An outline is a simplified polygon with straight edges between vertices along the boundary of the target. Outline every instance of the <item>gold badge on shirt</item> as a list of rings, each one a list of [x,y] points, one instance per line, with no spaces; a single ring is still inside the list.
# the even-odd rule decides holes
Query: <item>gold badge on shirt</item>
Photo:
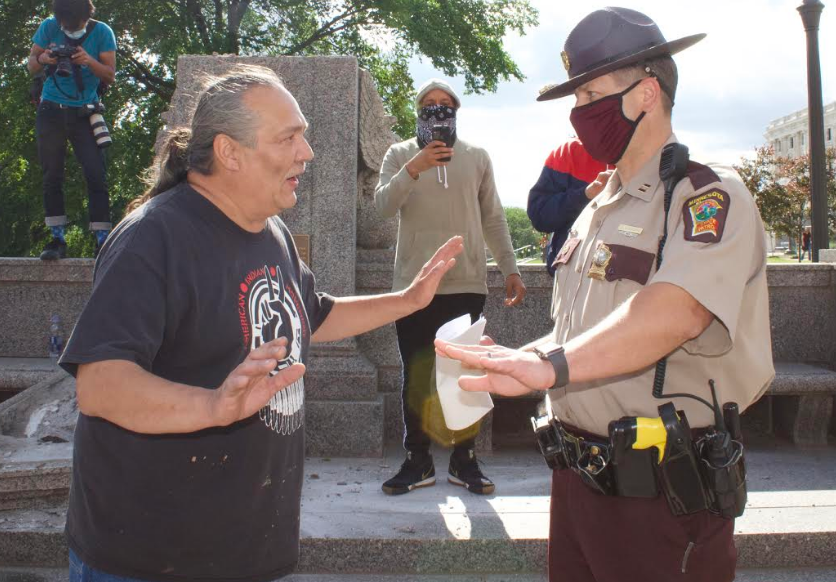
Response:
[[[599,280],[605,280],[606,274],[606,270],[612,258],[612,252],[608,246],[604,243],[600,242],[597,247],[595,252],[592,258],[592,262],[588,271],[588,277]]]

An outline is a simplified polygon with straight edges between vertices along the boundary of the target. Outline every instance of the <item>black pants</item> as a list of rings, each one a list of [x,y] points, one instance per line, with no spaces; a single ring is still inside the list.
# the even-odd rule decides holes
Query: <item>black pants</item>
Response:
[[[478,425],[456,433],[450,433],[439,417],[440,411],[434,393],[434,366],[435,356],[433,344],[437,330],[446,322],[469,313],[473,323],[478,319],[483,310],[486,298],[484,294],[464,293],[460,294],[436,295],[427,307],[396,321],[398,344],[403,365],[402,402],[405,427],[404,446],[407,451],[422,453],[429,451],[431,443],[431,432],[438,443],[447,444],[452,441],[457,451],[473,448],[478,431]]]
[[[65,160],[68,140],[72,145],[75,156],[82,168],[88,190],[88,205],[91,230],[110,230],[111,225],[104,152],[96,144],[87,115],[79,117],[78,108],[61,108],[55,103],[44,101],[39,105],[36,118],[36,132],[39,158],[43,173],[43,194],[46,222],[47,226],[61,226],[67,223],[63,190]]]

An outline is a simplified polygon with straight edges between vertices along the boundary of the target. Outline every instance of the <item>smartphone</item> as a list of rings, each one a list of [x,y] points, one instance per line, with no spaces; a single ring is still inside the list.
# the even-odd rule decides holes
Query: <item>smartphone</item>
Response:
[[[432,132],[431,136],[433,141],[441,141],[448,147],[452,147],[452,132],[450,127],[445,125],[434,125],[432,128]],[[443,162],[447,162],[451,161],[451,157],[448,157],[438,160]]]

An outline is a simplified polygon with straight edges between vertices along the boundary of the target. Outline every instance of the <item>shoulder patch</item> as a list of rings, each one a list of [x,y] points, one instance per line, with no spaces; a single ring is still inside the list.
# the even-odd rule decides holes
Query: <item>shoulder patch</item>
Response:
[[[694,161],[690,161],[687,170],[688,176],[695,191],[697,191],[713,183],[720,182],[721,180],[719,176],[709,167]]]
[[[721,241],[730,205],[730,197],[726,191],[715,188],[701,194],[696,195],[686,200],[682,209],[685,228],[684,236],[685,240],[698,242],[713,243]]]

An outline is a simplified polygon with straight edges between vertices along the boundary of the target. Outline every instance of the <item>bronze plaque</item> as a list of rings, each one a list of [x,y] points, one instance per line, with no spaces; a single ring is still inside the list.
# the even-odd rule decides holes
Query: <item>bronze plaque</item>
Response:
[[[311,266],[310,253],[310,235],[302,234],[297,235],[296,234],[292,235],[298,254],[301,260],[310,267]]]

